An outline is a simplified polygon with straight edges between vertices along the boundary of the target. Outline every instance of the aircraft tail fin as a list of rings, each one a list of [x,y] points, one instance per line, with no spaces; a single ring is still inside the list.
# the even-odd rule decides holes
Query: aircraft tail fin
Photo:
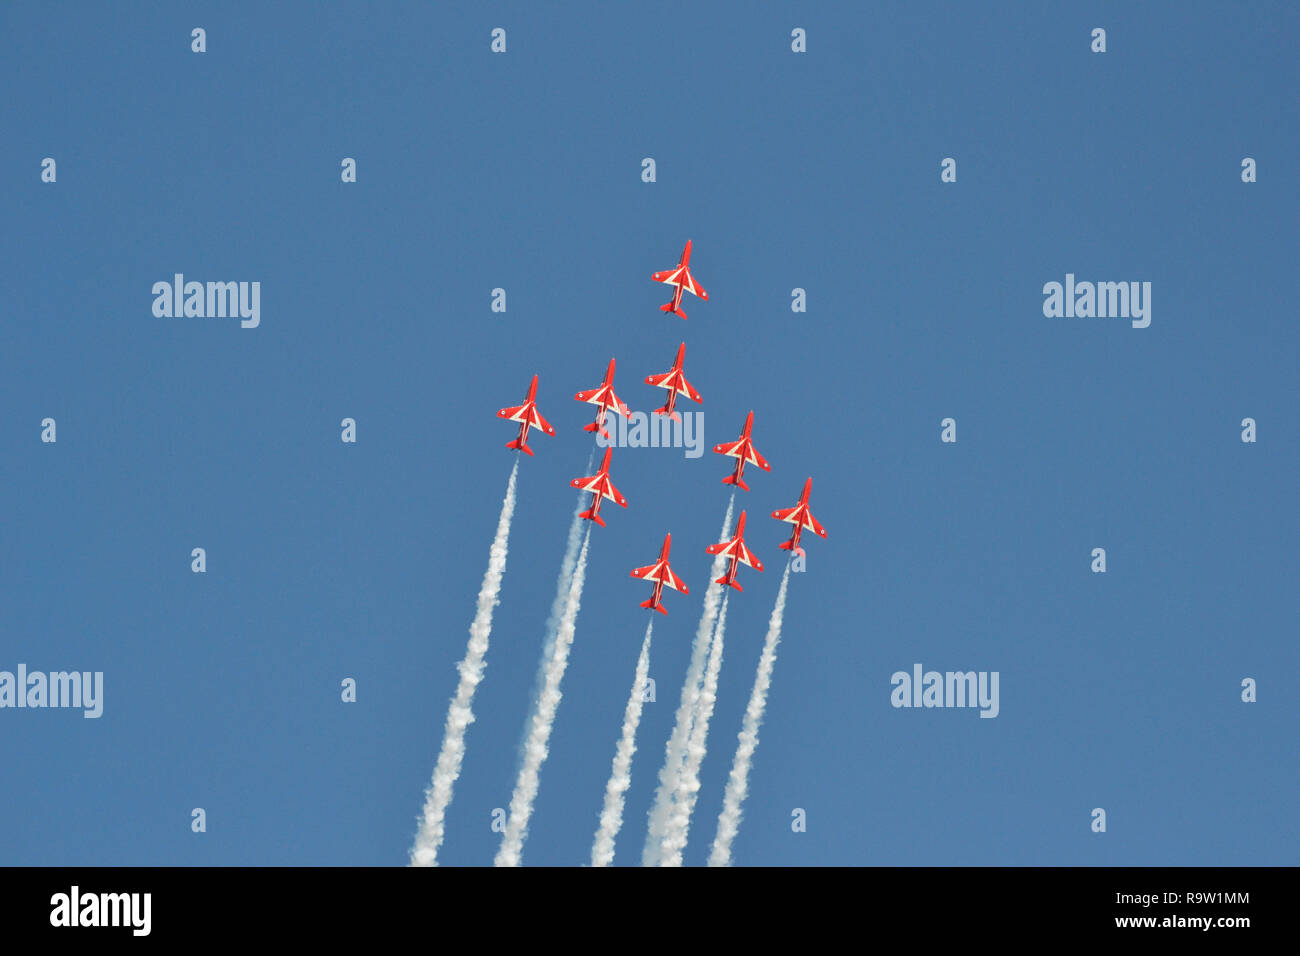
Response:
[[[673,307],[673,303],[669,302],[660,307],[660,311],[677,315],[684,320],[688,319],[687,316],[683,309]]]
[[[506,447],[513,449],[520,450],[526,453],[530,456],[533,456],[534,454],[530,447],[525,444],[518,438],[507,443]]]
[[[605,522],[598,514],[594,514],[591,508],[580,513],[579,518],[591,520],[602,527],[606,526]]]
[[[743,591],[743,587],[734,578],[729,581],[726,575],[715,580],[715,583],[726,585],[728,585],[739,591]]]
[[[749,492],[749,487],[742,477],[738,477],[733,474],[727,476],[722,479],[722,483],[735,485]]]
[[[662,603],[656,604],[652,598],[646,601],[641,603],[639,607],[654,609],[666,615],[668,614]]]

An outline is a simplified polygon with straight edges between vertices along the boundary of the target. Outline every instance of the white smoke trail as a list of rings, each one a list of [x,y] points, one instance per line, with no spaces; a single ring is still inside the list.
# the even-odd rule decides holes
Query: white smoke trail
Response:
[[[545,683],[527,724],[529,729],[524,748],[524,757],[511,801],[508,820],[494,866],[515,866],[519,865],[535,798],[538,790],[540,770],[548,754],[548,744],[561,696],[560,686],[567,666],[569,651],[573,641],[585,574],[590,533],[584,536],[555,640],[553,651],[546,665]]]
[[[623,725],[606,789],[604,805],[592,850],[592,867],[608,866],[614,859],[615,840],[622,823],[626,792],[629,787],[632,758],[635,751],[635,738],[643,707],[643,691],[648,673],[649,654],[653,620],[648,622],[630,694],[626,705]]]
[[[703,611],[692,648],[692,653],[673,730],[665,749],[665,762],[659,773],[659,783],[651,810],[642,860],[644,867],[657,865],[674,793],[677,788],[711,636],[717,613],[723,586],[713,582],[721,575],[728,557],[717,554],[712,563],[709,582],[703,601]],[[735,496],[733,491],[727,508],[719,541],[725,540],[731,523]]]
[[[543,640],[530,700],[529,714],[537,711],[537,704],[546,682],[547,665],[552,656],[560,621],[566,602],[582,538],[583,522],[579,515],[589,494],[584,491],[577,494],[575,506],[567,536],[552,606],[544,627]],[[528,734],[527,721],[517,747],[517,766],[522,765],[524,749]],[[595,450],[589,456],[587,471],[591,470]]]
[[[724,597],[718,617],[707,667],[690,734],[683,767],[663,840],[660,859],[660,866],[681,866],[683,851],[687,841],[691,817],[700,788],[699,771],[706,753],[707,735],[716,700],[718,680],[721,665],[728,600]]]
[[[552,654],[555,638],[568,593],[582,537],[583,520],[579,516],[588,492],[578,492],[576,502],[567,536],[565,549],[557,581],[556,593],[544,630],[542,650],[532,696],[533,708],[544,684],[546,664]],[[589,456],[585,474],[591,471],[595,455],[594,448]]]
[[[483,676],[494,608],[499,602],[499,593],[507,559],[507,547],[513,512],[515,507],[518,464],[517,459],[510,476],[489,558],[489,564],[478,596],[476,614],[470,626],[470,638],[465,656],[459,666],[460,677],[456,693],[450,702],[442,745],[430,786],[426,793],[423,816],[410,857],[412,866],[437,866],[437,854],[444,837],[445,814],[452,797],[454,784],[460,774],[465,748],[465,730],[475,719],[471,706],[476,689]]]
[[[747,793],[749,772],[758,742],[758,731],[764,712],[783,621],[790,567],[788,562],[769,622],[769,627],[761,653],[756,678],[738,737],[739,743],[724,795],[723,808],[719,816],[717,832],[708,862],[708,866],[729,866],[731,861],[731,848],[741,820],[741,809]]]

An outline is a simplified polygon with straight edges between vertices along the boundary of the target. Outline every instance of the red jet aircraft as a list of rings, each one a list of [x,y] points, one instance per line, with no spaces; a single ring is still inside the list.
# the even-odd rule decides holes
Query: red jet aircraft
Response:
[[[580,513],[580,518],[589,519],[603,527],[606,523],[598,514],[602,500],[607,498],[616,502],[623,507],[627,508],[627,501],[610,480],[608,472],[611,460],[613,447],[606,449],[600,469],[596,475],[572,480],[571,486],[592,493],[591,508]]]
[[[781,544],[780,549],[790,550],[802,556],[805,552],[799,545],[800,535],[805,528],[824,538],[828,533],[812,514],[808,504],[812,479],[807,478],[800,500],[797,505],[791,508],[772,512],[772,518],[794,524],[791,540]]]
[[[739,591],[743,591],[736,578],[739,563],[743,563],[761,572],[763,568],[761,561],[745,546],[743,538],[746,514],[743,509],[737,522],[734,537],[729,541],[707,546],[706,551],[712,555],[725,554],[731,558],[726,573],[714,583],[731,586]]]
[[[545,434],[554,436],[556,430],[536,411],[535,396],[539,376],[534,374],[524,405],[499,409],[498,417],[521,423],[519,437],[506,444],[508,448],[521,450],[532,456],[534,452],[525,444],[530,427],[540,428]]]
[[[575,395],[576,400],[596,405],[598,408],[594,422],[585,426],[583,430],[597,432],[607,440],[610,436],[604,426],[607,412],[612,411],[625,418],[630,414],[630,410],[615,394],[612,387],[615,370],[615,359],[611,358],[604,380],[598,388],[580,392]]]
[[[750,437],[753,423],[753,410],[748,413],[741,437],[733,442],[716,445],[713,452],[737,458],[734,474],[723,478],[721,482],[736,485],[748,492],[749,487],[743,479],[743,471],[746,463],[752,463],[766,471],[770,471],[770,465],[754,448]]]
[[[702,403],[702,397],[685,378],[682,369],[684,360],[685,342],[679,348],[673,368],[668,372],[662,374],[649,376],[644,380],[648,384],[667,389],[669,394],[666,405],[655,410],[654,414],[665,415],[675,422],[681,423],[680,415],[675,411],[675,402],[678,394],[683,394],[698,403]]]
[[[658,561],[654,565],[633,569],[630,573],[632,577],[654,581],[654,588],[651,598],[638,606],[655,610],[666,615],[667,611],[663,606],[661,599],[663,589],[665,585],[684,594],[690,594],[686,585],[671,569],[668,562],[671,540],[670,532],[665,538]]]
[[[688,316],[680,307],[683,291],[688,291],[705,301],[709,300],[707,292],[696,283],[688,268],[691,254],[692,242],[688,240],[678,264],[674,269],[653,273],[652,280],[672,285],[675,289],[672,301],[660,307],[661,311],[679,315],[684,321]]]

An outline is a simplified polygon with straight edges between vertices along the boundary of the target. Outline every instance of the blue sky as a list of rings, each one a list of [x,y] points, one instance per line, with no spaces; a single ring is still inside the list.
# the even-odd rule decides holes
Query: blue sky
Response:
[[[512,427],[494,419],[540,372],[539,407],[559,431],[522,462],[507,573],[441,861],[483,866],[498,848],[491,812],[506,805],[567,525],[591,443],[574,391],[595,386],[613,354],[619,394],[637,409],[661,403],[643,376],[666,370],[682,340],[711,445],[735,437],[748,410],[772,473],[750,473],[748,542],[768,567],[730,601],[726,653],[686,864],[704,862],[783,562],[771,509],[790,506],[811,474],[814,512],[830,531],[792,581],[782,644],[735,855],[737,864],[1295,864],[1297,860],[1297,343],[1294,303],[1297,9],[1289,4],[1039,4],[597,5],[339,3],[262,6],[7,4],[0,8],[0,213],[6,226],[0,356],[0,669],[104,671],[104,714],[0,709],[0,764],[7,767],[0,861],[16,864],[402,864],[411,845],[510,467]],[[613,478],[631,503],[594,531],[586,591],[524,863],[574,865],[586,862],[645,620],[644,586],[627,578],[673,531],[673,567],[693,588],[656,627],[650,667],[658,698],[645,708],[616,863],[636,862],[727,495],[720,456],[631,448],[615,452]],[[192,279],[260,281],[262,325],[153,316],[151,286],[178,271]],[[925,668],[1000,672],[1000,715],[890,707],[891,673]],[[1152,282],[1152,322],[1044,318],[1042,286],[1065,278]],[[671,266],[688,236],[708,303],[687,299],[688,323],[658,312],[668,293],[648,275]],[[507,53],[488,52],[491,28],[507,29]],[[341,158],[357,159],[358,183],[340,183]],[[1089,572],[1092,548],[1107,548],[1107,574]],[[339,442],[341,418],[357,420],[358,443]],[[957,419],[957,444],[939,442],[942,418]],[[190,573],[191,548],[206,548],[208,572]],[[1089,831],[1091,808],[1107,809],[1107,833]],[[957,159],[958,182],[940,183],[942,158]],[[207,29],[207,53],[189,52],[194,26]],[[1089,52],[1095,26],[1107,29],[1108,53]],[[792,28],[807,30],[808,53],[790,52]],[[1258,680],[1258,703],[1240,702],[1244,677]],[[57,419],[57,444],[39,441],[44,417]],[[807,289],[807,313],[790,312],[792,288]],[[358,681],[357,703],[340,702],[342,678]],[[1258,421],[1258,442],[1240,441],[1242,418]],[[45,156],[57,159],[57,183],[39,181]],[[1258,183],[1240,181],[1245,156],[1257,159]],[[208,832],[190,832],[193,807],[206,809]],[[507,289],[507,312],[489,311],[494,287]],[[640,181],[645,156],[657,160],[657,183]]]

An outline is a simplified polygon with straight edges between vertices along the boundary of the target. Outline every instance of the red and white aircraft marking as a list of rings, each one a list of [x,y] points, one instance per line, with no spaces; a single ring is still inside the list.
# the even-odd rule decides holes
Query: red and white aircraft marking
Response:
[[[506,444],[508,448],[521,450],[532,456],[534,452],[525,444],[530,427],[540,428],[545,434],[554,436],[556,430],[536,411],[535,396],[539,376],[534,375],[531,382],[524,405],[499,409],[498,417],[521,423],[519,437]]]
[[[681,423],[680,415],[675,411],[675,402],[678,394],[684,394],[697,403],[702,403],[702,397],[685,378],[683,370],[685,343],[682,343],[679,348],[673,368],[666,373],[648,376],[645,380],[646,384],[667,389],[669,393],[666,405],[655,410],[654,414],[665,415],[675,422]]]
[[[771,471],[770,465],[754,448],[750,437],[753,423],[753,410],[748,413],[741,437],[733,442],[715,445],[713,452],[737,458],[734,474],[722,478],[722,482],[736,485],[748,492],[749,487],[743,479],[743,471],[746,463],[752,463],[766,471]]]
[[[606,449],[600,469],[595,476],[572,479],[571,486],[592,493],[591,508],[580,513],[580,518],[588,519],[604,527],[606,522],[598,515],[602,500],[607,498],[626,508],[628,503],[624,497],[612,483],[608,474],[613,448]]]
[[[654,581],[654,589],[651,598],[641,603],[640,607],[656,610],[666,615],[667,611],[663,606],[661,599],[663,589],[665,585],[684,594],[689,594],[689,590],[684,582],[669,567],[668,559],[671,542],[671,533],[665,537],[658,561],[654,565],[634,569],[629,573],[633,577]]]
[[[630,415],[630,410],[615,394],[612,387],[615,370],[615,359],[611,357],[604,380],[598,388],[580,392],[575,395],[576,400],[596,405],[598,408],[594,422],[585,426],[583,430],[597,432],[607,440],[610,436],[604,426],[608,410],[625,418]]]
[[[675,289],[672,301],[660,307],[661,311],[679,315],[684,321],[688,316],[680,307],[683,292],[687,291],[705,301],[709,300],[707,292],[696,283],[688,268],[691,254],[692,242],[688,240],[678,264],[674,269],[657,272],[652,275],[652,280],[672,285]]]
[[[744,591],[736,579],[738,566],[741,562],[760,572],[763,570],[762,562],[744,545],[743,536],[746,518],[746,514],[743,509],[736,524],[735,534],[729,541],[707,546],[706,551],[711,555],[723,554],[730,557],[729,565],[723,576],[714,583],[731,586],[739,591]]]
[[[797,505],[788,509],[773,511],[771,516],[775,519],[792,523],[794,527],[791,539],[778,547],[785,550],[790,550],[802,556],[806,552],[798,545],[803,530],[807,529],[824,538],[828,533],[812,514],[808,504],[810,494],[812,479],[807,478],[800,500]]]

